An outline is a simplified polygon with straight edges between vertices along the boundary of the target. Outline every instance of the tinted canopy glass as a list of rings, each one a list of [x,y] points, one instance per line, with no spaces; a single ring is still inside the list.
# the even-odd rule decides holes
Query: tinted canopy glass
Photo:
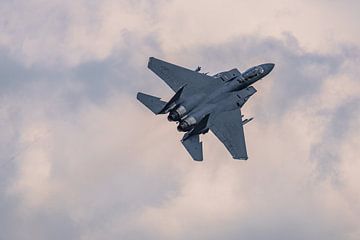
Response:
[[[243,73],[243,77],[246,79],[248,78],[252,78],[260,75],[264,72],[263,68],[259,66],[255,66],[257,67],[253,67],[247,70]]]

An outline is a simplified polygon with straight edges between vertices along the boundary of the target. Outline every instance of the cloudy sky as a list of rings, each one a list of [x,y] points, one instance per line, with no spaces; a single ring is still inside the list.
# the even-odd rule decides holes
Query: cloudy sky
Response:
[[[0,239],[79,239],[84,240],[107,239],[305,239],[360,240],[360,56],[360,1],[309,0],[239,1],[127,0],[0,0]],[[277,66],[266,79],[254,85],[259,90],[243,108],[244,115],[256,117],[245,129],[249,161],[235,161],[211,133],[204,136],[204,163],[193,162],[179,142],[181,135],[164,117],[156,117],[136,101],[136,91],[144,91],[168,99],[173,93],[146,66],[150,55],[193,69],[200,65],[207,72],[214,73],[236,67],[242,70],[259,63],[274,62]]]

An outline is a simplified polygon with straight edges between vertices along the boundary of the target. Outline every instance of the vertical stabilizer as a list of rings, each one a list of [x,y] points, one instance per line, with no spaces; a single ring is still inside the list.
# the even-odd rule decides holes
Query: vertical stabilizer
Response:
[[[162,109],[160,110],[159,114],[164,114],[169,112],[171,108],[175,106],[177,101],[179,100],[185,86],[184,86],[180,88],[176,93]]]

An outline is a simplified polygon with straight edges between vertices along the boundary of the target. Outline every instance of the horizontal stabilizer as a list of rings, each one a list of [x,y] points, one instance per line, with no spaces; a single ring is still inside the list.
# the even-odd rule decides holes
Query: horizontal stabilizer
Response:
[[[202,146],[202,142],[198,141],[200,140],[199,135],[194,135],[184,140],[182,140],[182,143],[186,149],[195,161],[202,161],[203,159],[203,153]]]
[[[146,94],[139,92],[137,95],[137,99],[153,112],[154,114],[158,114],[166,104],[167,103],[161,100],[160,99],[160,98]]]

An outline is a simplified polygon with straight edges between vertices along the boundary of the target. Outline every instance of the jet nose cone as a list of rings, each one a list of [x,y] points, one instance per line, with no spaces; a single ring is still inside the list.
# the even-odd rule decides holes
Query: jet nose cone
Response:
[[[270,73],[273,69],[275,65],[276,64],[270,63],[265,63],[267,64],[262,64],[262,68],[264,69],[264,75],[266,75]]]

